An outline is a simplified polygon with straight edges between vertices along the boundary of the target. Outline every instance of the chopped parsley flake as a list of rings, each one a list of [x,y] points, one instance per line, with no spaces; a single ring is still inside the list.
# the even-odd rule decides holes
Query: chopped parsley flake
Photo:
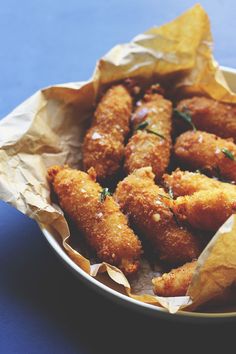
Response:
[[[190,113],[186,107],[182,110],[184,111],[180,111],[176,109],[174,109],[174,113],[176,117],[180,118],[189,124],[192,128],[195,133],[197,130],[193,122],[192,123],[192,118]]]
[[[100,202],[104,202],[106,198],[106,197],[111,195],[111,193],[110,193],[108,188],[103,188],[101,192],[100,193],[100,197],[99,195]]]

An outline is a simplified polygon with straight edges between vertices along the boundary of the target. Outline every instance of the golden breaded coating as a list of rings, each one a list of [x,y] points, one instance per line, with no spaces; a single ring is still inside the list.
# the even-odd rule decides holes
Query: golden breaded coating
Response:
[[[215,134],[223,138],[228,138],[232,137],[236,143],[236,105],[227,104],[216,101],[210,98],[200,97],[193,97],[193,98],[181,100],[177,106],[177,110],[183,112],[187,111],[191,114],[192,121],[198,130],[200,130]]]
[[[153,285],[153,290],[156,295],[161,296],[167,297],[182,296],[186,295],[186,293],[191,282],[193,274],[196,268],[197,261],[191,261],[193,262],[187,263],[180,267],[172,270],[168,273],[164,273],[162,276],[154,278],[152,281]]]
[[[173,201],[173,209],[175,213],[182,221],[186,221],[193,227],[197,228],[201,230],[210,231],[217,231],[219,228],[227,219],[232,214],[236,212],[236,199],[235,195],[236,194],[232,195],[226,191],[214,188],[207,190],[198,191],[191,195],[178,197],[177,199]]]
[[[129,127],[132,108],[132,97],[126,88],[122,85],[118,85],[110,88],[105,94],[99,103],[95,112],[92,124],[85,137],[83,145],[83,163],[85,171],[86,170],[93,166],[99,180],[103,180],[115,175],[119,169],[124,155],[124,141],[129,131]]]
[[[94,169],[91,169],[88,174],[84,172],[66,167],[54,166],[48,169],[48,175],[54,190],[57,195],[62,208],[71,218],[76,224],[79,230],[82,232],[91,248],[95,250],[97,255],[100,260],[107,262],[120,268],[127,275],[135,273],[139,266],[139,260],[141,252],[141,244],[135,234],[128,226],[126,217],[120,210],[118,205],[111,196],[106,196],[105,200],[101,199],[102,195],[102,187],[94,181],[96,176]]]
[[[203,190],[207,191],[215,188],[221,190],[223,190],[228,193],[228,195],[235,199],[236,195],[236,186],[232,184],[222,182],[212,178],[210,178],[200,173],[186,171],[182,171],[178,169],[171,173],[171,175],[165,174],[163,177],[165,187],[172,190],[174,197],[182,196],[187,195],[191,195],[196,192]]]
[[[176,141],[174,148],[174,152],[180,163],[184,166],[191,169],[203,169],[216,176],[220,175],[225,178],[231,181],[236,181],[236,146],[233,142],[217,137],[216,135],[200,131],[187,131],[179,136]]]
[[[160,178],[168,166],[170,158],[171,142],[172,108],[172,103],[168,100],[164,99],[161,95],[155,93],[151,93],[145,95],[142,101],[138,103],[138,105],[132,117],[132,121],[134,130],[134,135],[130,138],[125,150],[125,169],[128,174],[139,168],[147,166],[151,166],[154,173],[157,179]],[[160,134],[162,137],[155,135],[155,133]]]
[[[154,180],[155,176],[152,172],[151,167],[146,167],[135,171],[118,184],[114,197],[116,199],[124,213],[127,214],[132,224],[150,241],[161,260],[174,264],[182,264],[195,258],[200,254],[200,246],[198,238],[192,234],[185,228],[178,225],[174,216],[168,205],[169,200],[168,194],[161,188],[154,184]]]

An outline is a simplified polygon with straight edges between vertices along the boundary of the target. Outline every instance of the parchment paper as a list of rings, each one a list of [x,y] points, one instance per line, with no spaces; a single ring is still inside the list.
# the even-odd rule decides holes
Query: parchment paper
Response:
[[[103,87],[128,77],[135,78],[139,83],[158,80],[171,89],[171,93],[186,96],[190,94],[207,95],[220,101],[236,103],[236,95],[230,91],[219,68],[212,55],[212,39],[208,16],[200,5],[196,5],[175,20],[160,27],[155,27],[136,37],[129,43],[115,46],[98,62],[92,77],[88,82],[75,82],[49,87],[37,92],[18,107],[0,122],[0,198],[37,221],[40,227],[48,228],[60,234],[64,248],[71,258],[84,270],[95,277],[99,272],[107,272],[111,279],[125,288],[127,295],[142,301],[163,306],[173,313],[189,305],[190,310],[221,293],[235,281],[236,273],[236,216],[231,217],[215,236],[199,258],[197,270],[186,297],[164,298],[152,295],[150,287],[152,272],[144,259],[138,280],[133,283],[132,291],[128,281],[120,270],[106,263],[91,265],[89,260],[73,249],[69,244],[70,231],[66,220],[58,205],[51,202],[50,189],[46,177],[47,167],[56,164],[68,164],[73,167],[81,167],[81,146],[86,128],[94,110],[97,98]]]

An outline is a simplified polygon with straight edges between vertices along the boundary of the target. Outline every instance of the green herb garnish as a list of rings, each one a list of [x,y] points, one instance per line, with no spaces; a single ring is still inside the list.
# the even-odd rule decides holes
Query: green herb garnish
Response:
[[[175,116],[182,119],[189,124],[192,128],[195,133],[197,130],[193,122],[192,123],[192,118],[190,113],[186,107],[185,108],[184,106],[183,111],[180,111],[176,109],[174,109],[174,112]]]
[[[162,135],[152,130],[148,129],[146,129],[147,132],[155,135],[163,139],[164,141],[165,139],[166,138]]]
[[[158,195],[162,197],[163,198],[165,198],[169,200],[170,200],[174,199],[169,196],[158,193]]]
[[[141,130],[145,129],[148,125],[149,123],[146,121],[142,122],[136,127],[136,130]]]
[[[164,141],[165,139],[165,137],[159,133],[154,131],[150,129],[145,129],[149,124],[147,121],[145,121],[141,123],[136,127],[136,130],[144,130],[144,128],[147,132],[155,135],[163,139]]]
[[[176,215],[171,207],[168,207],[171,212],[172,212],[175,222],[176,222],[177,226],[181,227],[181,226],[178,219]]]
[[[100,195],[99,198],[100,202],[104,202],[106,198],[106,197],[111,195],[111,193],[110,193],[108,188],[103,188],[101,192],[100,191]]]
[[[234,155],[233,156],[232,152],[225,148],[222,148],[221,150],[227,158],[233,161],[236,161]]]
[[[158,193],[158,195],[169,200],[173,200],[174,199],[174,195],[173,192],[172,187],[169,186],[168,190],[168,194],[170,195],[164,195],[160,193]]]

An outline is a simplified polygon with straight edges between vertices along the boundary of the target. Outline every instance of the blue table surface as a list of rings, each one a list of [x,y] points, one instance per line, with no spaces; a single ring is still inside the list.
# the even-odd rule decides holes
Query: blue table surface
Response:
[[[191,340],[193,346],[202,349],[202,341],[207,340],[225,349],[233,335],[232,324],[210,326],[214,329],[213,335],[206,326],[178,324],[149,318],[117,305],[94,292],[79,281],[61,262],[49,247],[36,223],[4,203],[0,201],[0,353],[102,353],[127,352],[127,346],[133,348],[131,352],[168,350],[174,344],[176,348],[184,350],[187,338]],[[57,83],[86,80],[91,76],[96,60],[116,44],[128,41],[137,34],[155,25],[159,25],[174,18],[186,9],[193,5],[195,1],[157,0],[128,0],[93,1],[89,0],[47,1],[8,0],[1,1],[0,12],[0,117],[4,116],[21,102],[40,88]],[[207,1],[200,1],[210,15],[215,43],[214,53],[216,58],[222,65],[235,67],[236,45],[235,37],[236,29],[235,15],[236,7],[235,1]]]

